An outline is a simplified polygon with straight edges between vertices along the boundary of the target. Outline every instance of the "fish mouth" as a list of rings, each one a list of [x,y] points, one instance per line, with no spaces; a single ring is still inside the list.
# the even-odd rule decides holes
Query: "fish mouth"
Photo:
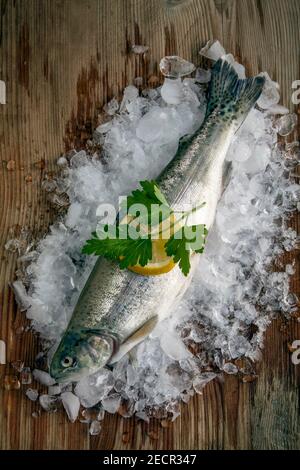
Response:
[[[64,383],[77,382],[83,378],[84,377],[92,374],[93,372],[94,371],[90,371],[87,367],[77,371],[68,370],[60,372],[50,372],[51,377],[58,383]]]

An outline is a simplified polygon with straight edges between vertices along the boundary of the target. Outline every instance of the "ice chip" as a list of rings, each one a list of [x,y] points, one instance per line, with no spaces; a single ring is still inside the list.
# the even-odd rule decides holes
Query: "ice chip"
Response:
[[[180,78],[178,79],[170,79],[166,78],[163,85],[161,89],[161,95],[164,100],[167,104],[177,105],[178,104],[182,101],[184,93],[182,83]]]
[[[0,341],[0,365],[5,365],[6,363],[6,345],[5,341],[1,340]]]
[[[200,375],[194,378],[193,383],[193,387],[196,392],[197,393],[201,394],[205,385],[214,379],[217,375],[216,373],[212,372],[204,372]]]
[[[184,76],[191,74],[195,70],[195,66],[191,63],[184,59],[178,56],[167,56],[162,58],[160,62],[160,70],[162,74],[166,77],[170,79],[177,79]]]
[[[180,139],[179,138],[179,125],[180,127],[179,117],[176,109],[166,108],[154,107],[140,119],[136,129],[136,134],[138,138],[147,143],[153,142],[159,140],[164,143]]]
[[[83,151],[76,152],[72,157],[70,161],[70,166],[73,168],[78,168],[82,166],[84,166],[88,164],[88,160],[86,152],[82,150]]]
[[[85,377],[78,382],[75,388],[75,393],[79,398],[82,405],[87,408],[91,407],[95,405],[105,398],[113,387],[114,383],[112,372],[107,369],[103,368],[94,374],[89,376]]]
[[[187,349],[181,339],[176,332],[172,331],[166,331],[161,337],[160,341],[162,349],[167,355],[173,359],[178,360],[182,360],[189,357],[191,355]]]
[[[39,402],[41,406],[45,411],[50,412],[55,412],[57,411],[58,403],[58,399],[56,396],[52,396],[45,394],[43,394],[39,396]]]
[[[216,61],[226,54],[226,52],[218,40],[211,40],[207,42],[207,43],[200,51],[200,55],[201,55],[210,59],[214,61]]]
[[[92,437],[93,436],[99,435],[101,431],[101,425],[99,421],[95,420],[90,424],[89,433]]]
[[[132,52],[139,55],[139,54],[143,54],[147,52],[148,52],[149,48],[149,46],[141,45],[132,45]]]
[[[51,395],[60,395],[62,391],[61,386],[59,385],[53,385],[48,387],[48,394]]]
[[[63,157],[58,158],[57,163],[57,165],[63,167],[68,165],[68,159],[67,161],[66,157],[62,156]]]
[[[205,84],[209,82],[210,82],[211,78],[211,71],[212,70],[208,69],[197,68],[195,78],[198,83]]]
[[[267,109],[266,114],[269,115],[284,115],[289,113],[289,109],[281,105],[277,104],[275,104]]]
[[[121,396],[118,394],[112,394],[102,400],[102,402],[101,402],[104,409],[106,411],[113,414],[116,413],[120,406],[121,402]]]
[[[43,385],[47,386],[51,386],[55,384],[55,380],[50,376],[50,374],[45,371],[37,369],[34,369],[33,371],[33,375],[34,379]]]
[[[32,401],[36,401],[38,398],[39,394],[37,390],[35,389],[28,388],[25,393],[28,399]]]
[[[290,134],[295,128],[297,124],[298,119],[296,114],[294,113],[292,114],[286,114],[282,116],[275,121],[275,128],[280,136],[286,136]]]
[[[124,89],[124,93],[123,94],[124,98],[130,101],[131,101],[135,99],[139,96],[139,92],[137,88],[131,84]]]
[[[117,112],[119,108],[119,104],[116,98],[114,96],[108,103],[104,105],[104,110],[108,115],[112,116]]]
[[[72,393],[70,392],[65,392],[61,394],[62,403],[65,410],[67,414],[69,419],[71,422],[75,422],[78,416],[79,411],[80,407],[80,402],[78,397]]]
[[[27,293],[24,285],[21,281],[17,280],[12,283],[11,286],[14,292],[15,298],[18,305],[21,311],[25,311],[30,307],[31,303],[31,299],[29,295]]]
[[[279,86],[277,82],[272,81],[267,72],[264,72],[259,74],[259,76],[263,76],[266,80],[261,94],[257,101],[257,105],[262,109],[268,109],[275,105],[277,105],[280,99],[280,95],[278,90]]]
[[[236,374],[238,373],[238,369],[236,365],[232,363],[228,362],[226,363],[225,363],[223,367],[223,371],[227,374]]]
[[[100,125],[96,128],[96,131],[101,134],[106,134],[112,127],[112,121],[109,121]]]

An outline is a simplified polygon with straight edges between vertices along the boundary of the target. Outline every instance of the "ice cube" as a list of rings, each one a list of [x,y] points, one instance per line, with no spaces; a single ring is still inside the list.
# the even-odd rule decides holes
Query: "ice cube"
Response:
[[[112,121],[108,121],[108,122],[102,124],[97,127],[96,130],[98,132],[101,134],[106,134],[112,127]]]
[[[66,219],[66,225],[69,227],[76,227],[76,225],[78,225],[81,218],[82,212],[82,204],[77,202],[73,202],[69,207]]]
[[[150,421],[150,419],[146,412],[142,411],[138,412],[135,415],[137,418],[142,420],[146,422],[147,423],[151,422]]]
[[[50,376],[50,374],[45,371],[37,369],[34,369],[33,371],[33,375],[34,379],[43,385],[47,386],[51,386],[55,384],[55,380]]]
[[[292,114],[287,114],[279,118],[275,121],[275,129],[277,130],[278,134],[282,136],[286,136],[290,134],[295,128],[297,124],[298,119],[296,114],[294,113]]]
[[[139,91],[138,90],[135,86],[131,85],[128,85],[124,90],[123,95],[125,100],[132,101],[136,99],[139,95]]]
[[[184,96],[182,83],[180,78],[178,79],[170,79],[166,78],[163,85],[161,89],[161,95],[164,100],[167,104],[177,105],[178,104],[182,101],[183,97]]]
[[[195,70],[195,66],[191,63],[184,59],[178,56],[166,56],[160,60],[160,70],[162,74],[166,77],[170,79],[177,79],[184,76],[191,74]]]
[[[53,385],[48,387],[48,394],[51,395],[60,395],[62,391],[61,386],[59,385]]]
[[[278,90],[279,86],[277,82],[272,81],[270,77],[267,72],[264,72],[259,74],[259,76],[263,76],[266,80],[261,94],[257,101],[257,105],[262,109],[268,109],[273,106],[278,104],[278,103],[280,99],[280,95]]]
[[[228,374],[236,374],[238,373],[238,369],[236,365],[232,363],[228,362],[226,363],[225,363],[223,367],[223,371]]]
[[[217,375],[216,373],[212,372],[203,372],[202,374],[197,377],[194,378],[193,383],[193,387],[196,392],[197,393],[201,394],[203,389],[207,383],[208,383],[214,379]]]
[[[15,296],[16,301],[21,311],[25,311],[30,307],[31,303],[31,299],[28,295],[25,288],[24,283],[23,285],[22,281],[17,280],[19,281],[14,281],[11,285],[12,288]]]
[[[103,368],[94,374],[89,376],[85,377],[78,382],[75,388],[75,393],[79,398],[82,405],[87,408],[91,407],[95,405],[105,398],[113,387],[114,381],[112,372],[107,369]]]
[[[147,52],[148,52],[149,48],[149,46],[141,45],[132,45],[132,52],[136,54],[143,54]]]
[[[80,402],[78,397],[71,392],[65,392],[61,394],[62,403],[64,408],[65,409],[69,419],[71,422],[75,422],[78,416],[79,411],[80,407]]]
[[[126,107],[128,111],[128,105],[138,97],[139,93],[138,89],[134,86],[132,85],[128,85],[124,90],[122,102],[121,102],[119,111],[121,112],[125,110]]]
[[[58,158],[57,163],[57,165],[63,167],[68,165],[68,159],[67,161],[66,157],[62,156],[63,157]]]
[[[104,409],[100,409],[97,415],[97,419],[98,421],[102,421],[104,419],[105,415],[105,411]]]
[[[200,51],[200,55],[201,55],[210,59],[214,61],[216,61],[226,54],[226,52],[218,40],[211,40],[207,42],[207,43]]]
[[[95,420],[91,423],[89,430],[89,434],[92,436],[95,436],[100,434],[101,430],[101,425],[99,421]]]
[[[138,138],[147,143],[158,141],[160,141],[162,145],[168,142],[177,141],[179,138],[180,121],[176,109],[170,108],[166,108],[154,107],[140,119],[136,129],[136,134]]]
[[[14,253],[18,251],[20,246],[20,244],[19,240],[14,238],[15,239],[11,239],[7,240],[4,246],[4,249],[10,252]]]
[[[204,84],[210,82],[211,78],[211,71],[212,70],[208,69],[197,68],[195,78],[198,83]]]
[[[0,365],[5,365],[6,363],[6,345],[5,341],[1,340],[0,341]]]
[[[25,393],[28,399],[32,401],[36,401],[38,398],[39,394],[37,390],[35,389],[28,388]]]
[[[39,396],[39,402],[41,406],[45,411],[50,412],[55,412],[57,411],[58,403],[58,399],[56,396],[52,396],[45,394],[43,394]]]
[[[119,108],[119,104],[116,98],[114,96],[108,103],[104,105],[104,110],[108,115],[112,116],[117,112]]]
[[[113,414],[117,412],[120,406],[121,402],[121,396],[118,394],[112,394],[102,400],[102,402],[101,402],[104,409],[106,411]]]
[[[165,331],[160,339],[161,346],[164,352],[170,357],[175,360],[182,360],[189,357],[191,355],[185,346],[181,339],[175,331]]]
[[[266,114],[269,115],[284,115],[289,113],[289,109],[281,105],[277,104],[275,104],[267,109]]]
[[[57,186],[56,181],[52,179],[46,179],[42,181],[41,186],[42,189],[47,192],[52,192],[56,190]]]
[[[243,162],[247,161],[251,154],[251,149],[249,145],[245,141],[241,141],[237,139],[232,145],[226,157],[226,159],[232,161]]]

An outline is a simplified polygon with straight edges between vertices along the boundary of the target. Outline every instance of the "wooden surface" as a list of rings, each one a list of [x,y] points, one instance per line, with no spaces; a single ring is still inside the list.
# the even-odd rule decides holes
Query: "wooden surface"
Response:
[[[83,143],[97,122],[97,116],[106,100],[119,93],[134,77],[143,75],[145,82],[153,75],[157,75],[159,59],[166,54],[177,54],[199,64],[198,52],[208,39],[217,38],[246,65],[248,72],[266,71],[282,85],[282,104],[294,109],[290,99],[292,82],[300,77],[300,0],[187,0],[174,7],[175,1],[151,0],[0,0],[0,79],[7,83],[7,105],[0,105],[0,205],[1,209],[0,224],[0,339],[7,341],[8,361],[22,359],[31,366],[38,348],[37,338],[28,332],[19,337],[15,329],[26,321],[17,309],[8,282],[14,278],[16,256],[4,251],[4,244],[18,226],[27,226],[35,236],[46,232],[54,216],[41,189],[41,181],[46,173],[56,171],[56,157],[73,146]],[[258,367],[258,379],[251,383],[242,383],[237,377],[227,376],[224,383],[216,382],[207,385],[203,394],[182,407],[182,415],[169,428],[162,428],[159,422],[154,420],[149,425],[115,416],[105,418],[101,436],[89,437],[86,424],[70,424],[63,413],[44,414],[36,420],[30,416],[36,407],[19,391],[0,391],[0,449],[284,449],[299,448],[299,406],[297,398],[300,366],[292,365],[288,345],[300,337],[299,322],[295,319],[288,322],[276,319],[268,329],[262,360]],[[146,62],[129,52],[131,44],[148,44],[150,49]],[[292,284],[293,292],[299,292],[299,262]],[[1,380],[12,369],[0,365]],[[16,169],[8,172],[6,163],[12,159]]]

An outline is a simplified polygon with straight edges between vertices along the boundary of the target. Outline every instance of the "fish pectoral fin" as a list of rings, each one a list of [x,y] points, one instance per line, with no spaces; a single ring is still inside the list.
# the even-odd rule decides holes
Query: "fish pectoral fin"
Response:
[[[119,346],[119,348],[116,352],[110,359],[109,364],[113,364],[118,361],[134,347],[144,340],[151,332],[154,328],[158,322],[158,316],[155,316],[146,322]]]

